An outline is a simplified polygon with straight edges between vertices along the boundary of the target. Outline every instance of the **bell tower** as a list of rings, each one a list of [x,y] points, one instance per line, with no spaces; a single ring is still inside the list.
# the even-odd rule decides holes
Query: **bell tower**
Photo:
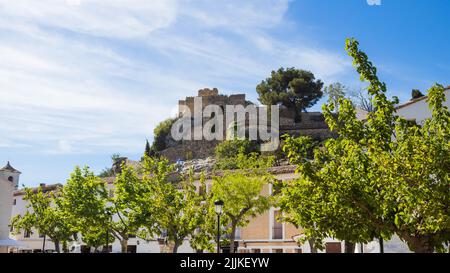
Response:
[[[0,169],[0,179],[3,179],[9,181],[16,190],[18,187],[19,179],[21,172],[15,169],[11,166],[9,161],[5,164],[7,165]]]
[[[14,191],[18,188],[19,178],[21,172],[13,168],[8,161],[5,167],[0,169],[0,240],[9,240],[9,225],[11,217],[13,202],[14,198],[13,195]],[[0,245],[0,253],[7,251],[7,246],[3,245],[4,246]]]

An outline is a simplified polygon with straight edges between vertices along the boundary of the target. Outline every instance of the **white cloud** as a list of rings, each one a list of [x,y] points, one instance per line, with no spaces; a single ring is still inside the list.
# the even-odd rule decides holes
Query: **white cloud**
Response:
[[[10,1],[0,0],[0,95],[2,103],[0,130],[0,147],[27,147],[27,151],[63,154],[107,152],[141,152],[144,139],[151,137],[153,126],[173,113],[178,99],[195,94],[198,89],[205,87],[216,87],[227,92],[254,92],[255,84],[280,66],[292,66],[309,69],[324,79],[331,79],[346,72],[349,64],[337,53],[302,45],[301,41],[281,41],[272,35],[272,31],[289,23],[284,18],[289,2],[284,0],[221,1],[155,0],[149,1],[51,0],[29,1],[20,0]]]
[[[249,0],[245,1],[237,0],[224,0],[206,1],[186,0],[179,3],[183,4],[179,11],[180,13],[197,21],[202,25],[208,27],[222,27],[231,30],[235,30],[238,28],[253,28],[251,29],[265,28],[265,29],[274,27],[281,23],[288,8],[289,0]]]
[[[382,1],[380,0],[367,0],[367,4],[372,6],[376,5],[378,6],[382,4]]]
[[[37,1],[17,0],[13,1],[5,0],[0,0],[0,8],[4,16],[8,16],[14,19],[24,19],[34,24],[38,24],[47,27],[55,27],[77,32],[107,37],[130,38],[145,35],[155,30],[169,26],[174,20],[176,16],[175,0],[153,0],[149,1],[143,0],[76,0],[63,1],[59,0],[41,0]]]

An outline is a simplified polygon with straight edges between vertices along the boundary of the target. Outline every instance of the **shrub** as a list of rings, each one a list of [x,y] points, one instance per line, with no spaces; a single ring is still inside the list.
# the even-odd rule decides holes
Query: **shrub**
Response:
[[[240,153],[245,154],[243,155],[248,155],[252,153],[258,152],[258,147],[256,143],[245,139],[235,139],[231,140],[227,140],[222,142],[216,146],[215,151],[216,158],[219,160],[229,158],[234,158]]]
[[[173,125],[176,120],[171,118],[160,123],[155,127],[154,132],[154,141],[152,147],[155,151],[161,151],[165,149],[166,149],[166,139],[169,134],[170,134],[172,125]]]
[[[413,89],[411,95],[412,93],[411,97],[412,95],[412,99],[417,99],[423,97],[424,95],[421,91],[417,89]]]
[[[275,165],[276,160],[275,156],[263,156],[257,153],[244,154],[241,150],[237,155],[233,157],[223,158],[217,160],[215,165],[215,169],[220,170],[235,170],[240,169],[244,170],[249,169],[263,169],[271,167]]]

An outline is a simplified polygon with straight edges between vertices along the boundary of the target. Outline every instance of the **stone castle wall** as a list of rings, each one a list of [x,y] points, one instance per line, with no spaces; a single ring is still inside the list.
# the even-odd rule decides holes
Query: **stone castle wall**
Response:
[[[316,140],[324,140],[335,136],[329,129],[325,121],[323,114],[319,112],[301,113],[301,122],[295,122],[295,112],[285,107],[280,107],[280,136],[287,134],[295,136],[309,136]],[[215,148],[219,141],[185,141],[175,142],[169,136],[166,142],[168,148],[161,152],[162,155],[170,159],[171,161],[204,158],[214,155]],[[203,109],[212,104],[220,106],[225,110],[227,105],[239,105],[246,106],[248,103],[245,94],[225,95],[220,95],[217,88],[210,89],[206,88],[198,91],[198,97],[202,97],[202,105]],[[184,115],[184,105],[188,108],[193,115],[194,111],[194,101],[195,97],[186,97],[186,100],[179,100],[179,116]],[[224,137],[226,134],[227,126],[224,126]],[[209,119],[204,117],[204,122]]]
[[[224,108],[225,109],[226,105],[245,105],[246,103],[245,97],[246,98],[245,94],[237,94],[226,96],[228,95],[220,95],[217,88],[209,89],[205,88],[198,91],[198,96],[196,97],[202,98],[202,105],[203,109],[209,105],[215,104]],[[179,114],[182,115],[185,113],[183,107],[187,106],[193,116],[194,110],[194,101],[195,97],[186,97],[186,100],[179,100]]]

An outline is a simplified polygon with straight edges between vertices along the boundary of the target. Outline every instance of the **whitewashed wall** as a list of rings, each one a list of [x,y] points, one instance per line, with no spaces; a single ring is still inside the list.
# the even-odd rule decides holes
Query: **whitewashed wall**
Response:
[[[415,119],[418,123],[422,123],[426,118],[430,118],[431,116],[431,111],[428,104],[427,99],[423,99],[421,100],[397,109],[397,114],[407,119],[411,120]],[[445,105],[450,108],[450,91],[448,88],[445,92],[446,98],[446,100],[444,104]]]

